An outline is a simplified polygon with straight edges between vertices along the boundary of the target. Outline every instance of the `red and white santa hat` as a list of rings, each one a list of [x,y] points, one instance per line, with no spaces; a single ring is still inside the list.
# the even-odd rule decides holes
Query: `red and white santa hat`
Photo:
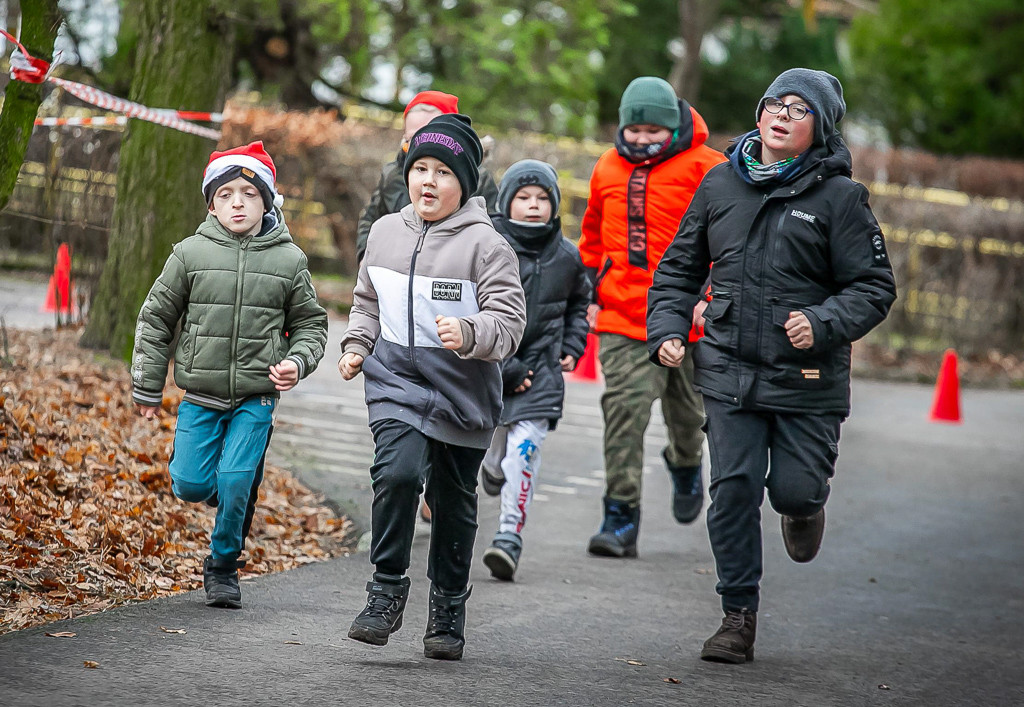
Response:
[[[254,184],[260,192],[264,202],[265,212],[269,212],[273,206],[281,207],[284,198],[275,189],[276,176],[276,166],[260,140],[242,146],[223,151],[213,151],[203,176],[202,190],[206,203],[210,203],[217,188],[226,183],[240,177]]]

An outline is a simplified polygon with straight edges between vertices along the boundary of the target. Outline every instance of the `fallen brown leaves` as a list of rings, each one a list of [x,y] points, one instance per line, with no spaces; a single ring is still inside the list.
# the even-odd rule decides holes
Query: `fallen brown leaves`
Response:
[[[175,413],[182,394],[171,385],[165,392],[162,417],[157,423],[145,421],[133,411],[127,367],[76,347],[79,331],[41,332],[9,331],[12,364],[0,370],[0,633],[105,610],[115,606],[202,587],[202,560],[206,556],[215,510],[200,504],[185,504],[172,495],[166,467],[172,448]],[[318,497],[286,472],[268,467],[247,548],[244,576],[280,571],[348,552],[350,522],[333,514]]]

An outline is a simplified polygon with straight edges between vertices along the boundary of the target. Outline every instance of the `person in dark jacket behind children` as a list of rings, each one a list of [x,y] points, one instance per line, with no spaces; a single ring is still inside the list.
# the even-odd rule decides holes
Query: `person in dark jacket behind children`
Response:
[[[725,615],[719,630],[703,644],[702,659],[738,663],[753,659],[762,562],[760,507],[766,489],[771,506],[781,515],[785,549],[795,562],[810,562],[818,553],[825,526],[824,510],[838,454],[840,424],[850,412],[850,345],[884,320],[897,293],[882,233],[869,207],[867,189],[851,179],[851,155],[835,126],[846,112],[839,80],[824,72],[799,68],[783,72],[767,89],[756,110],[757,128],[738,139],[727,151],[728,163],[712,168],[700,186],[653,278],[647,317],[650,359],[662,366],[679,366],[686,352],[693,358],[695,387],[703,394],[711,459],[710,508],[706,517],[719,580],[717,588]],[[712,298],[703,312],[704,339],[685,352],[683,344],[711,262]]]
[[[411,579],[405,576],[410,562],[418,497],[422,489],[433,512],[427,574],[431,581],[429,619],[423,641],[426,658],[461,660],[465,643],[466,602],[471,592],[469,577],[477,526],[477,473],[500,417],[502,388],[500,362],[516,351],[526,324],[525,300],[514,251],[492,226],[481,197],[470,197],[478,185],[481,144],[466,115],[439,115],[412,137],[406,167],[411,205],[374,223],[360,268],[338,370],[347,381],[364,372],[369,422],[376,447],[370,473],[373,487],[371,561],[376,570],[367,586],[367,604],[351,624],[349,638],[381,646],[401,627]]]
[[[563,371],[573,371],[585,347],[588,328],[586,317],[592,289],[577,248],[562,236],[558,211],[560,195],[555,169],[545,162],[529,159],[512,164],[503,176],[498,191],[499,213],[491,216],[495,229],[504,236],[517,253],[521,280],[526,296],[527,326],[517,352],[502,363],[504,405],[499,425],[481,468],[483,487],[491,495],[501,494],[501,511],[498,531],[482,560],[497,579],[513,580],[522,550],[522,535],[541,463],[541,447],[548,431],[553,429],[561,416],[564,393]]]
[[[406,106],[403,116],[403,136],[401,146],[395,158],[383,167],[379,182],[372,195],[370,201],[360,214],[357,230],[357,259],[361,261],[365,254],[367,238],[372,224],[385,215],[398,212],[410,203],[408,189],[404,178],[407,153],[412,136],[429,121],[439,115],[458,113],[458,98],[453,95],[434,90],[419,92]],[[494,208],[497,192],[495,182],[485,168],[479,170],[479,184],[474,194],[485,197],[488,209]]]

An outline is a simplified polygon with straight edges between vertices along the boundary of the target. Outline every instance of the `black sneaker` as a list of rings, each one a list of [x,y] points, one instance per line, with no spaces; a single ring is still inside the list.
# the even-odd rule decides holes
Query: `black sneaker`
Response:
[[[522,545],[509,538],[501,537],[496,537],[489,548],[483,553],[483,562],[488,568],[494,578],[505,581],[513,581],[521,553]]]
[[[472,586],[456,596],[444,595],[432,584],[430,594],[429,618],[423,641],[425,657],[442,660],[458,660],[462,659],[465,643],[465,637],[466,601],[472,592]]]
[[[624,501],[616,501],[605,497],[603,501],[604,505],[604,520],[598,533],[590,538],[587,550],[592,555],[612,557],[637,557],[637,546],[640,511],[639,505],[631,507],[629,503]]]
[[[505,479],[504,475],[497,476],[493,476],[485,466],[481,466],[481,485],[485,493],[490,496],[496,496],[500,495]]]
[[[235,560],[223,560],[209,556],[204,559],[204,587],[206,594],[206,605],[213,607],[239,609],[242,605],[238,574],[237,570],[245,565]]]
[[[662,457],[670,474],[673,485],[672,512],[677,522],[684,524],[692,523],[699,515],[703,505],[704,495],[701,474],[701,466],[675,466],[670,463],[667,456],[667,449],[663,449]]]
[[[399,631],[403,622],[403,615],[411,582],[410,578],[406,577],[397,582],[372,581],[367,583],[366,588],[368,595],[366,606],[354,620],[348,634],[349,638],[373,645],[387,645],[391,633]]]
[[[799,563],[809,562],[815,558],[820,548],[825,528],[825,519],[824,507],[812,516],[801,518],[782,515],[781,520],[781,526],[785,549],[792,560]]]
[[[737,664],[754,660],[754,645],[756,634],[757,617],[756,612],[744,611],[727,611],[722,621],[721,626],[715,634],[705,641],[700,656],[702,660],[717,662],[735,663]]]

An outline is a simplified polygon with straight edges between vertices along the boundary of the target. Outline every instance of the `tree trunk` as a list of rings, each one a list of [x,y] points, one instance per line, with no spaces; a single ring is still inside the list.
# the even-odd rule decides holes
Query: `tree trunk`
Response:
[[[669,80],[678,95],[691,103],[696,103],[701,86],[701,50],[704,34],[717,18],[721,0],[679,0],[678,5],[680,39],[683,43],[684,49],[682,56],[677,58],[670,73]]]
[[[194,233],[206,211],[200,188],[203,168],[214,145],[207,139],[146,122],[130,121],[120,152],[116,194],[108,254],[80,345],[108,349],[114,355],[128,360],[132,349],[135,323],[143,300],[176,242]],[[130,98],[147,106],[192,110],[220,110],[231,75],[235,30],[214,8],[215,0],[142,0],[138,45]]]
[[[15,186],[33,128],[34,120],[43,97],[42,84],[31,84],[20,81],[11,80],[7,85],[0,120],[0,211],[5,207]],[[61,19],[56,0],[29,0],[22,3],[22,31],[21,42],[28,52],[35,57],[49,61]]]

